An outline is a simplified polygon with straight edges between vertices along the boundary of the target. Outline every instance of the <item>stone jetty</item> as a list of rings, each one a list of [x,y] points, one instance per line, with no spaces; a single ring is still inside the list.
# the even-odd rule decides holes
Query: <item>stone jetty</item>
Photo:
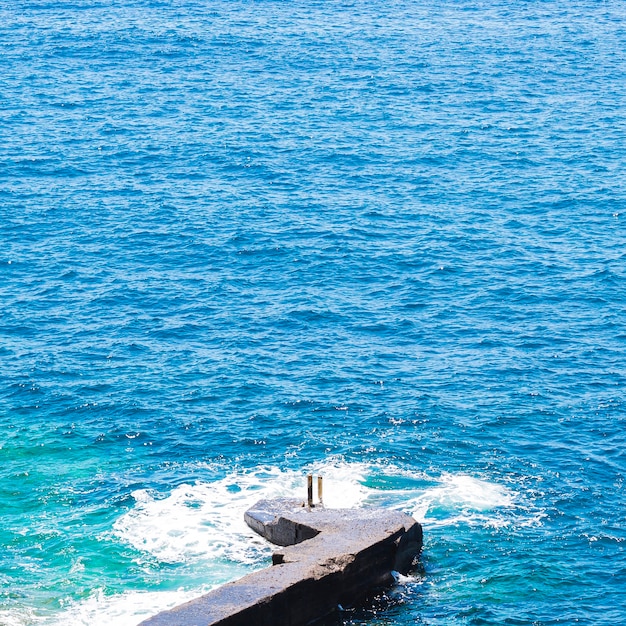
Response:
[[[159,614],[142,622],[140,626],[309,626],[332,614],[341,606],[348,607],[357,604],[371,591],[394,583],[392,572],[408,573],[422,548],[422,529],[420,524],[404,513],[377,508],[349,509],[327,509],[322,506],[306,506],[296,500],[261,500],[245,514],[245,520],[251,528],[279,547],[272,556],[272,566],[227,584],[201,597]]]

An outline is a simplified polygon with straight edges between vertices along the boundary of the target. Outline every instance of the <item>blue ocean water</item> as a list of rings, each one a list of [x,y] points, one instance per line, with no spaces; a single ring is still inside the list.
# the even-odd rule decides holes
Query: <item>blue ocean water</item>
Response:
[[[384,505],[409,512],[424,523],[425,546],[419,570],[370,606],[343,614],[344,625],[626,624],[625,432],[626,332],[626,5],[619,0],[285,1],[271,0],[3,0],[0,9],[0,625],[134,625],[151,614],[268,563],[269,547],[246,531],[241,515],[258,497],[303,493],[306,472],[323,473],[330,506]]]

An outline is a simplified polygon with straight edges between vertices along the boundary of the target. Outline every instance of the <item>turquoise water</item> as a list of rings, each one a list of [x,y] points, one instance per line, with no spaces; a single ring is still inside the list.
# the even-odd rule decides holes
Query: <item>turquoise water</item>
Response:
[[[243,525],[242,512],[259,498],[303,493],[306,472],[323,473],[329,506],[383,505],[408,512],[424,523],[425,545],[421,567],[369,607],[342,615],[345,625],[626,624],[626,531],[624,521],[626,242],[626,7],[619,0],[400,2],[73,0],[62,2],[3,0],[0,17],[0,625],[127,625],[268,563],[270,549]]]

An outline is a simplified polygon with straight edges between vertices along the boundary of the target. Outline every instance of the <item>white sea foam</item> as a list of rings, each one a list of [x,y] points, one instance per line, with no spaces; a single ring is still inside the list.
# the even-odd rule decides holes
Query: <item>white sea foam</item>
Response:
[[[116,521],[113,528],[115,535],[123,541],[163,562],[177,563],[209,557],[231,559],[244,562],[254,559],[260,542],[248,543],[253,535],[243,521],[241,513],[250,502],[249,492],[229,493],[227,484],[223,481],[215,484],[184,484],[176,488],[166,498],[158,498],[144,490],[132,492],[136,502],[132,509]],[[239,549],[242,545],[253,549]]]
[[[439,480],[439,485],[431,487],[416,495],[410,502],[410,511],[415,518],[427,525],[452,525],[460,523],[478,523],[490,526],[499,526],[508,524],[508,520],[492,515],[492,511],[510,508],[514,506],[515,494],[507,487],[463,474],[443,474]]]
[[[189,590],[161,591],[157,592],[137,591],[130,591],[119,594],[107,595],[100,589],[95,591],[87,598],[82,601],[67,601],[63,611],[54,615],[38,615],[32,610],[25,610],[0,611],[0,626],[136,626],[140,622],[155,614],[181,604],[208,592],[212,587],[208,585]]]
[[[465,523],[489,526],[506,524],[506,518],[497,513],[515,508],[516,494],[504,486],[463,474],[444,474],[438,477],[418,476],[389,466],[348,463],[338,460],[329,461],[296,471],[271,467],[250,471],[238,471],[216,481],[180,485],[164,496],[144,490],[133,491],[135,505],[114,523],[111,538],[133,547],[150,560],[170,564],[184,563],[193,568],[206,568],[205,587],[194,586],[168,591],[136,591],[110,596],[99,590],[83,601],[68,603],[64,612],[53,619],[34,618],[32,614],[9,617],[0,622],[12,626],[43,623],[47,626],[133,626],[147,617],[194,597],[255,565],[263,566],[272,548],[245,525],[242,513],[260,499],[280,497],[306,497],[306,473],[324,477],[324,504],[332,508],[357,507],[380,503],[410,513],[428,528]],[[214,567],[219,560],[222,567]]]
[[[234,474],[212,483],[185,484],[175,488],[166,498],[159,498],[145,490],[139,490],[132,493],[136,502],[134,507],[114,523],[113,534],[123,541],[163,562],[174,563],[207,558],[224,559],[246,564],[257,562],[265,554],[269,555],[269,546],[248,528],[243,519],[243,512],[261,498],[292,497],[296,494],[306,497],[303,472],[283,471],[276,468],[267,468],[259,471]],[[361,484],[363,475],[346,464],[326,464],[310,471],[326,477],[324,488],[324,503],[331,507],[357,507],[367,495],[367,491]]]
[[[33,611],[25,609],[15,609],[10,611],[0,611],[0,626],[25,626],[29,624],[32,624],[35,618]]]
[[[189,591],[147,592],[129,592],[113,595],[105,595],[101,590],[97,590],[88,598],[80,602],[69,603],[65,611],[54,618],[36,621],[37,626],[93,626],[135,626],[141,621],[161,611],[167,610],[209,591],[210,586]]]
[[[305,496],[305,474],[310,472],[324,476],[324,504],[329,507],[357,507],[380,500],[381,491],[365,485],[368,475],[386,473],[393,475],[395,469],[339,462],[330,462],[299,472],[267,468],[259,471],[235,473],[215,482],[180,485],[164,498],[157,497],[144,490],[134,492],[135,506],[115,522],[113,532],[121,540],[163,562],[177,563],[203,559],[222,559],[244,564],[252,564],[269,555],[269,546],[248,528],[243,519],[243,512],[261,498]],[[493,514],[496,510],[510,509],[515,504],[515,494],[507,487],[463,474],[443,474],[422,488],[385,489],[382,494],[389,506],[407,511],[426,525],[446,525],[462,523],[479,523],[489,526],[506,524],[507,520]]]

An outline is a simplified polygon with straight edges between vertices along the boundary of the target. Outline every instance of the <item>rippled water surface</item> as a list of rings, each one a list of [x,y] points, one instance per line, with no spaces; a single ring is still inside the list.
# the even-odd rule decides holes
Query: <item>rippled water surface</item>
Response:
[[[344,625],[626,624],[625,432],[626,330],[626,7],[619,0],[360,2],[36,0],[3,0],[0,11],[0,625],[134,626],[147,616],[268,563],[270,548],[247,531],[241,514],[259,498],[301,493],[307,471],[324,474],[330,506],[384,505],[411,513],[424,524],[425,548],[418,571],[369,606],[342,614]]]

